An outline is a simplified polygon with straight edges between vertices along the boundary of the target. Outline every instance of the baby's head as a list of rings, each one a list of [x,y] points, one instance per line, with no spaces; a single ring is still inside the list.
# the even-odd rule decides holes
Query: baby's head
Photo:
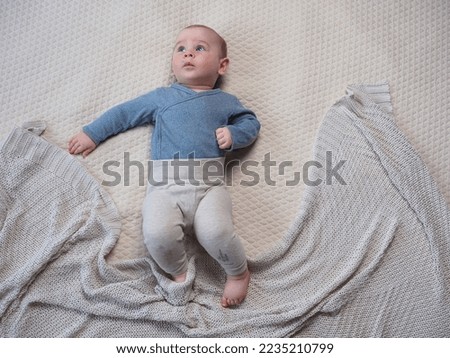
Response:
[[[185,28],[178,34],[172,58],[172,70],[178,82],[196,91],[208,90],[214,88],[219,77],[225,74],[228,67],[229,61],[227,57],[227,45],[223,38],[212,29],[203,25],[193,25]]]

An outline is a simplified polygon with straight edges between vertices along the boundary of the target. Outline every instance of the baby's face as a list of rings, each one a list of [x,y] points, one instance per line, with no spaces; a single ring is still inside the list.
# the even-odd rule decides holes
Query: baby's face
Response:
[[[172,59],[172,70],[178,82],[196,91],[207,90],[213,88],[219,76],[225,74],[228,64],[228,58],[222,58],[221,43],[219,39],[215,33],[208,29],[200,27],[195,27],[182,30],[177,38]]]

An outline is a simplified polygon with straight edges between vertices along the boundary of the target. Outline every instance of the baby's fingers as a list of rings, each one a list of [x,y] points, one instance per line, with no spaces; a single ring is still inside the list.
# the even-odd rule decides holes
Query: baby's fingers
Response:
[[[84,152],[88,149],[90,149],[79,140],[76,138],[75,138],[69,143],[69,147],[68,149],[70,154],[72,154],[76,155]],[[87,152],[86,156],[88,154]]]
[[[77,143],[78,142],[74,139],[76,138],[71,138],[68,144],[68,150],[70,154],[74,154],[73,152]]]
[[[88,154],[89,155],[94,149],[95,148],[89,148],[87,149],[83,151],[82,150],[82,154],[83,158],[86,158]]]

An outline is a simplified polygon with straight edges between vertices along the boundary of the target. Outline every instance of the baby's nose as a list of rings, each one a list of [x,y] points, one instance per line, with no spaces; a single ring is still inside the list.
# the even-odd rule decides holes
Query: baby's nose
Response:
[[[194,54],[193,53],[189,51],[190,52],[185,52],[184,55],[185,58],[191,57],[190,58],[194,57]]]

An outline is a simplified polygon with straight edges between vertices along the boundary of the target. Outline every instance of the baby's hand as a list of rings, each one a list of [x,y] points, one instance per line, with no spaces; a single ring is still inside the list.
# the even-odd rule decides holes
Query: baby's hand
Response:
[[[219,148],[224,150],[227,149],[231,148],[232,144],[232,138],[230,130],[226,127],[221,127],[216,130],[216,137]]]
[[[68,150],[70,154],[82,154],[84,158],[96,148],[96,144],[83,132],[81,132],[76,135],[70,139],[68,146]]]

